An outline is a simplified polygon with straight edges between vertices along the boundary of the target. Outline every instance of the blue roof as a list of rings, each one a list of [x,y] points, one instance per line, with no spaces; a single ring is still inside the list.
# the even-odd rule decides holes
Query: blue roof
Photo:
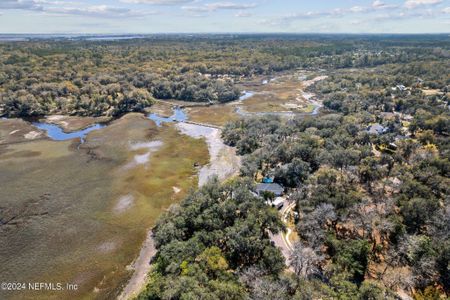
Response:
[[[264,183],[273,183],[274,179],[269,177],[264,177],[262,181]]]

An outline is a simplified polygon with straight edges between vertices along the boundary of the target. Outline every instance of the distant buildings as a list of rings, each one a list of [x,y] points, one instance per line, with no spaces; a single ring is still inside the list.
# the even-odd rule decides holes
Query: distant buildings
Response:
[[[407,88],[403,85],[398,85],[394,88],[392,89],[394,90],[405,91]]]
[[[405,91],[406,89],[407,88],[403,85],[397,85],[396,88],[401,91]]]

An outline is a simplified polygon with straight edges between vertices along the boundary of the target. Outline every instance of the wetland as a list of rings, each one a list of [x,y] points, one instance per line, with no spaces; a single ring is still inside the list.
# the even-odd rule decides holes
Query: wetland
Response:
[[[194,165],[203,166],[209,163],[208,149],[204,140],[192,138],[180,133],[172,124],[163,124],[159,127],[141,114],[128,114],[101,129],[89,132],[80,146],[78,138],[62,141],[53,141],[29,123],[18,119],[0,120],[0,164],[2,188],[0,192],[0,208],[2,217],[0,231],[2,278],[15,278],[19,281],[30,282],[60,282],[76,284],[79,288],[66,294],[47,292],[32,293],[28,292],[19,296],[24,299],[57,299],[69,297],[107,299],[115,297],[133,272],[128,267],[137,256],[149,229],[161,212],[171,204],[182,199],[191,188],[196,186],[198,169]],[[30,132],[37,132],[32,139],[27,138]],[[5,295],[6,300],[13,295]]]
[[[8,246],[1,249],[2,277],[27,281],[63,282],[77,285],[77,291],[66,291],[64,297],[107,299],[118,297],[123,288],[122,300],[134,295],[145,285],[145,275],[149,269],[148,261],[154,253],[153,242],[148,232],[160,214],[172,204],[178,202],[197,186],[203,186],[213,175],[222,180],[238,175],[241,162],[234,149],[223,143],[220,129],[215,127],[241,118],[244,112],[250,114],[278,114],[286,116],[302,112],[310,114],[314,111],[305,111],[310,100],[298,75],[284,75],[263,83],[259,82],[247,86],[251,91],[244,92],[238,101],[207,106],[185,105],[179,101],[175,103],[158,102],[145,113],[129,113],[117,119],[51,115],[33,122],[16,119],[0,119],[0,175],[5,187],[0,190],[0,208],[2,213],[0,242]],[[59,299],[62,294],[51,292],[27,293],[20,294],[23,299]],[[275,89],[272,98],[277,98],[276,106],[270,105],[266,89]],[[290,102],[296,102],[299,107],[288,107]]]

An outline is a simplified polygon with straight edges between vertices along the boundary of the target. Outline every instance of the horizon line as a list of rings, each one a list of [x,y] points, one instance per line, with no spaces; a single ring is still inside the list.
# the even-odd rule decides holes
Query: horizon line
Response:
[[[130,35],[176,35],[212,35],[229,34],[246,35],[250,34],[259,35],[265,34],[296,35],[308,35],[312,34],[317,35],[443,35],[447,34],[450,35],[450,32],[419,32],[415,33],[405,32],[362,32],[358,33],[352,32],[273,32],[267,31],[269,32],[164,32],[142,33],[135,33],[131,32],[121,33],[88,33],[84,32],[66,33],[53,33],[49,32],[35,33],[24,33],[4,32],[0,32],[0,35],[67,35],[84,35],[88,36],[97,35],[113,35],[117,36]]]

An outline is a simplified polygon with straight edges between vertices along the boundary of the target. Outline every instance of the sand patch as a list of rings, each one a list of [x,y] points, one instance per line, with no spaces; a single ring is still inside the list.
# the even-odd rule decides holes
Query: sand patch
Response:
[[[421,91],[423,92],[425,96],[441,95],[445,94],[438,89],[422,89]]]
[[[204,126],[185,123],[177,123],[176,126],[180,132],[194,138],[204,138],[208,146],[210,157],[210,163],[200,169],[198,182],[199,186],[203,186],[211,177],[216,176],[221,180],[224,180],[238,173],[241,163],[240,157],[237,156],[235,149],[224,144],[221,135],[221,130]]]
[[[163,144],[163,142],[161,141],[152,141],[148,142],[143,142],[131,143],[130,145],[130,149],[134,151],[145,148],[151,150],[158,150]]]
[[[24,135],[24,138],[31,140],[35,139],[41,136],[42,134],[42,132],[35,131],[32,131],[28,132],[28,133]]]
[[[151,268],[150,262],[154,255],[156,254],[157,250],[156,250],[152,236],[151,230],[147,233],[147,237],[136,260],[130,265],[126,267],[129,269],[134,270],[133,274],[131,278],[117,299],[121,300],[125,300],[130,299],[136,297],[144,285],[146,281],[147,275]]]
[[[65,116],[61,115],[51,115],[53,116],[48,116],[47,119],[49,121],[58,121],[65,118]]]
[[[306,88],[316,83],[317,82],[325,79],[329,77],[325,75],[322,76],[318,76],[310,80],[304,81],[302,83],[304,88]]]
[[[101,244],[97,247],[97,250],[102,253],[110,253],[117,249],[118,243],[114,241],[108,241]]]
[[[134,197],[131,195],[127,195],[120,197],[117,202],[113,209],[113,212],[117,214],[120,214],[124,212],[130,208],[134,205]]]
[[[155,152],[160,149],[163,145],[162,141],[155,140],[157,141],[144,142],[140,142],[130,143],[129,147],[131,151],[133,151],[142,152],[134,155],[133,160],[124,166],[124,169],[128,169],[133,168],[139,165],[143,165],[147,164],[150,160],[151,154]],[[142,151],[147,151],[143,154]]]
[[[107,117],[81,117],[77,116],[55,115],[50,115],[52,116],[47,116],[43,119],[39,120],[42,122],[54,124],[59,126],[65,133],[69,133],[85,129],[96,124],[109,121],[111,119]]]
[[[150,152],[140,155],[135,155],[134,158],[134,162],[139,165],[140,164],[146,164],[150,159]]]

